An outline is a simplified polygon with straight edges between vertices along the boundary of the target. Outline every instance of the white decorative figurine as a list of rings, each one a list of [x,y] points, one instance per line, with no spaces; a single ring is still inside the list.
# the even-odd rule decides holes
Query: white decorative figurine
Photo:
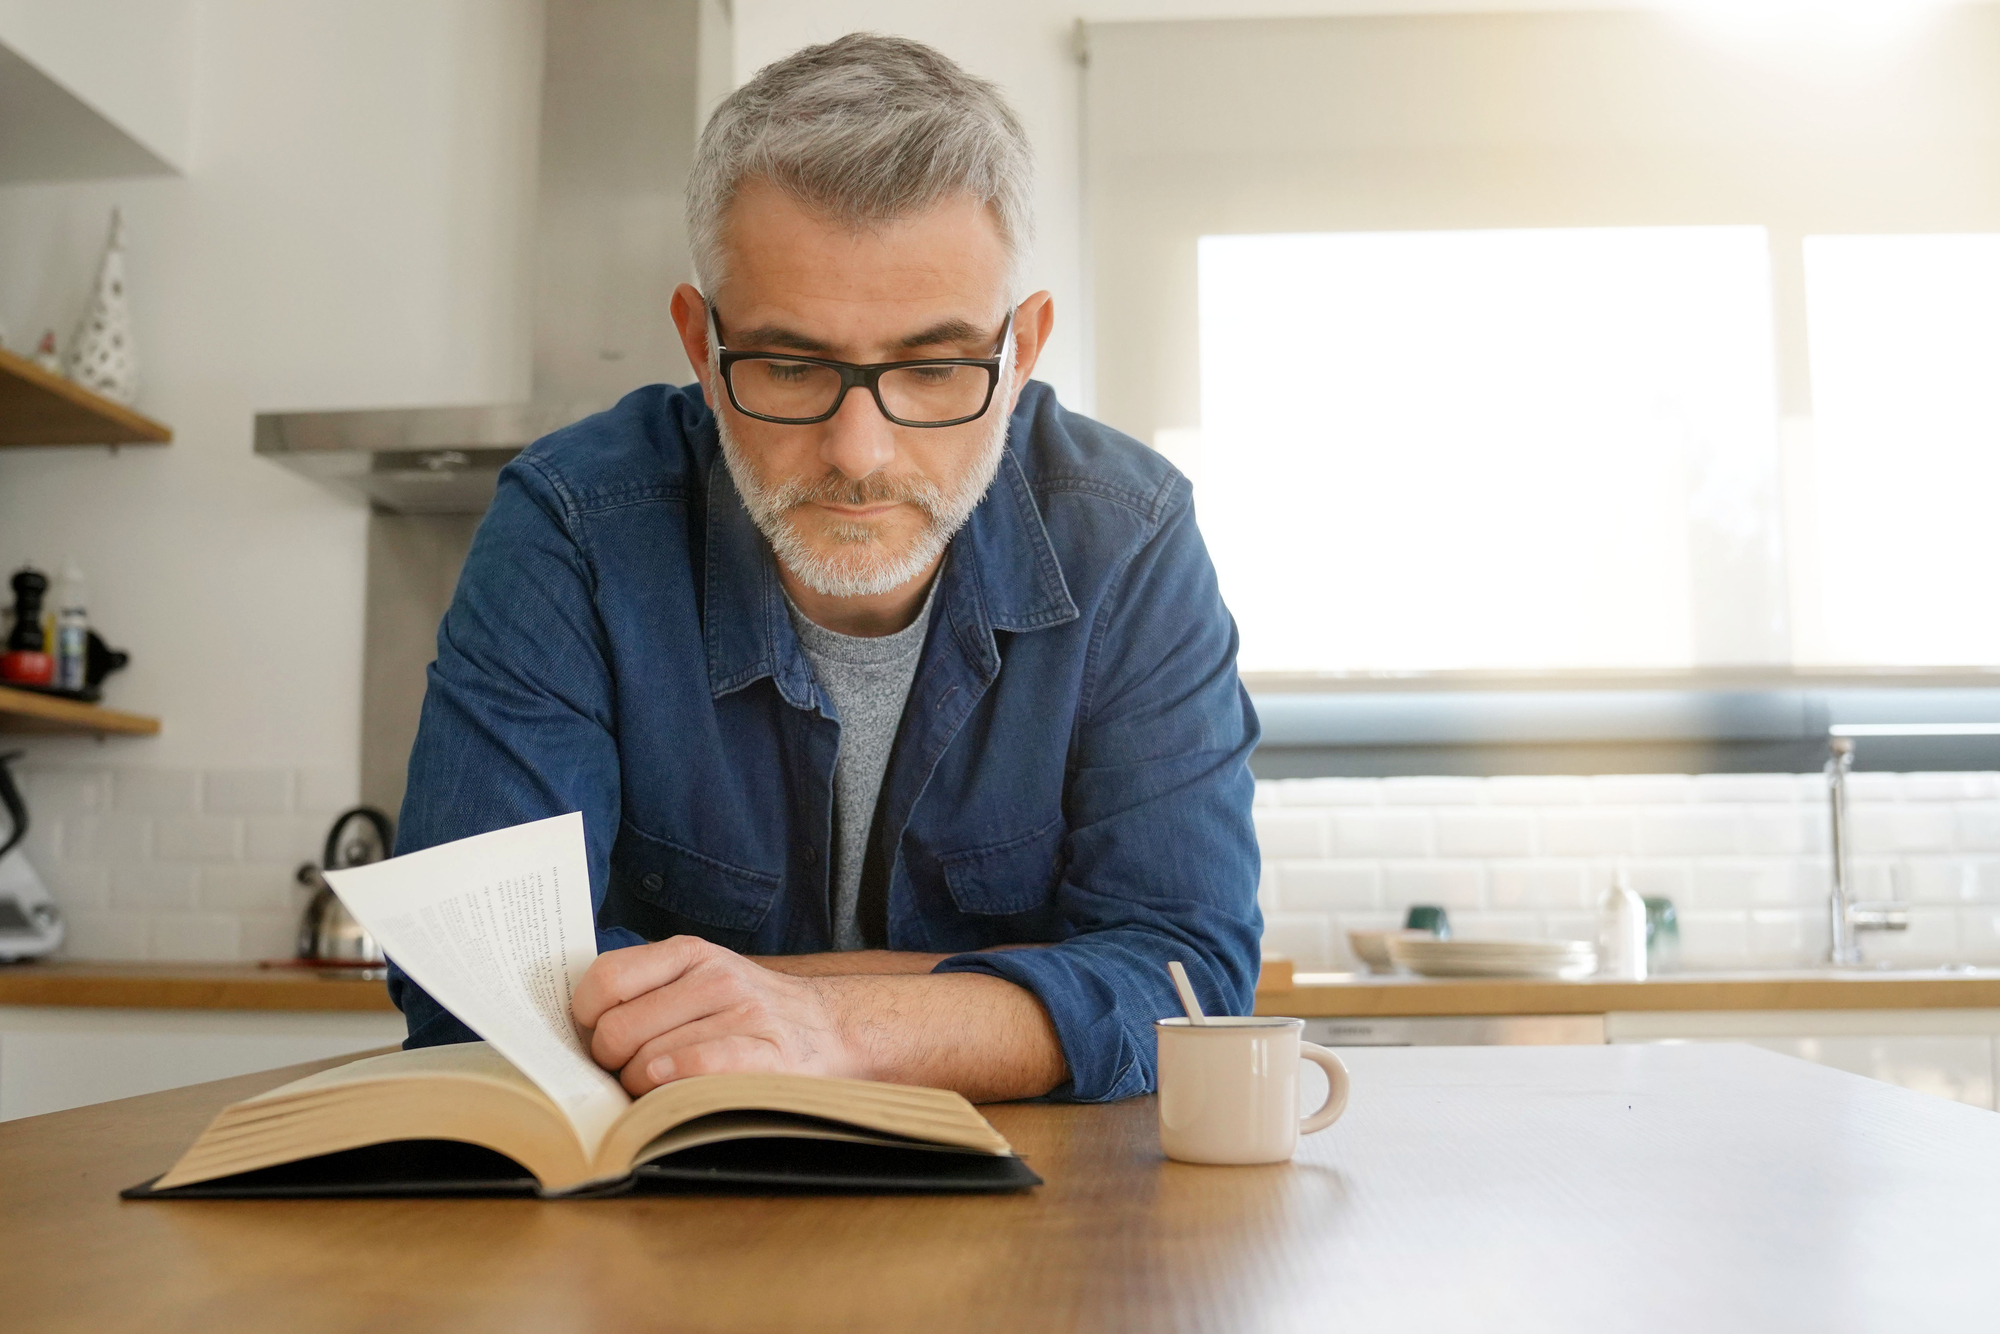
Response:
[[[113,209],[110,237],[100,266],[91,302],[70,347],[67,370],[72,380],[105,397],[128,406],[137,398],[138,378],[126,292],[124,261],[125,234],[121,211]]]

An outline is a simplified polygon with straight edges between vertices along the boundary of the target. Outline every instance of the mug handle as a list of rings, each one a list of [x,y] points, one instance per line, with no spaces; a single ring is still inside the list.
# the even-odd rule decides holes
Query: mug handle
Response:
[[[1332,1051],[1313,1043],[1301,1041],[1300,1046],[1301,1059],[1313,1062],[1323,1069],[1327,1077],[1329,1087],[1326,1099],[1318,1110],[1301,1121],[1300,1134],[1311,1134],[1331,1126],[1344,1112],[1349,1096],[1349,1077],[1346,1067]]]

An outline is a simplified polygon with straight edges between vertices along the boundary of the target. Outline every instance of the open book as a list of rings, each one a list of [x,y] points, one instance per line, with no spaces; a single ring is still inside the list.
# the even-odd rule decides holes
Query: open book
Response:
[[[131,1198],[336,1194],[599,1193],[708,1186],[898,1190],[1013,1190],[1041,1183],[966,1099],[944,1090],[789,1074],[712,1075],[669,1082],[635,1101],[593,1061],[570,1013],[571,993],[596,954],[581,817],[571,813],[327,876],[344,903],[410,976],[486,1041],[383,1054],[315,1074],[223,1109],[169,1172],[125,1193]]]

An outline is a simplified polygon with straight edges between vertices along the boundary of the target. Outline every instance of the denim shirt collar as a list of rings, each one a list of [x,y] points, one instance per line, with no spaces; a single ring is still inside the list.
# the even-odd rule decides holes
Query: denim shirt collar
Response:
[[[998,673],[1000,661],[993,631],[1030,632],[1072,621],[1079,616],[1021,464],[1011,445],[1005,448],[994,483],[950,545],[933,614],[949,626],[966,657],[988,681]],[[703,625],[712,695],[718,699],[768,675],[787,702],[802,710],[818,707],[813,674],[788,617],[772,551],[752,520],[717,447],[707,472]]]

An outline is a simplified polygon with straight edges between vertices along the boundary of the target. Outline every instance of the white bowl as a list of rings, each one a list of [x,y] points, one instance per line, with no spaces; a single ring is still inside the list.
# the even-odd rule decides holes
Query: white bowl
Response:
[[[1389,942],[1395,938],[1433,939],[1431,932],[1406,929],[1386,930],[1350,930],[1347,934],[1350,949],[1373,973],[1392,973],[1398,968],[1391,956]]]

